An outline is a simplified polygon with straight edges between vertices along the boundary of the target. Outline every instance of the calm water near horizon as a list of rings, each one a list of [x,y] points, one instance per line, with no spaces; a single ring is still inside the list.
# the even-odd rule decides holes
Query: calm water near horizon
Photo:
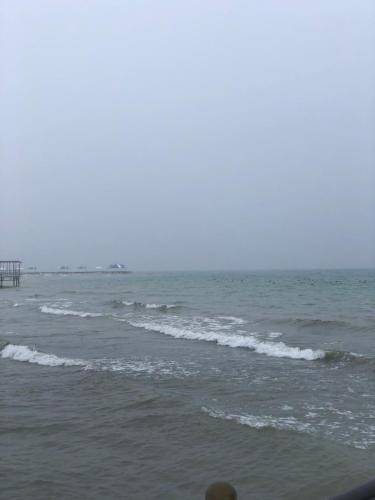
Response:
[[[113,274],[65,274],[23,275],[21,287],[0,289],[0,444],[1,448],[0,499],[184,499],[203,498],[206,485],[216,480],[228,480],[236,486],[240,500],[253,498],[321,500],[374,477],[375,449],[375,270],[329,271],[186,272]]]

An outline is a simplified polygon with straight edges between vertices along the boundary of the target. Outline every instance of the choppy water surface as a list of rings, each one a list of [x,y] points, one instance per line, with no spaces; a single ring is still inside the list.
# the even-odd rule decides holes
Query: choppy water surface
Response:
[[[202,498],[207,484],[220,478],[234,482],[241,498],[322,499],[373,477],[375,441],[375,271],[271,272],[144,273],[103,275],[26,275],[19,289],[0,289],[0,393],[1,494],[7,499],[35,499],[68,498],[181,499]]]

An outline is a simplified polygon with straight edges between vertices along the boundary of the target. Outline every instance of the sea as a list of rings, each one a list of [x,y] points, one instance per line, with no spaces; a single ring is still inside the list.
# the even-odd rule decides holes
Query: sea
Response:
[[[259,499],[312,500],[327,499],[375,477],[375,270],[318,270],[308,271],[146,272],[85,274],[62,273],[24,274],[19,288],[0,289],[0,499],[69,499],[188,500],[203,499],[207,486],[214,481],[228,481],[236,487],[240,500]]]

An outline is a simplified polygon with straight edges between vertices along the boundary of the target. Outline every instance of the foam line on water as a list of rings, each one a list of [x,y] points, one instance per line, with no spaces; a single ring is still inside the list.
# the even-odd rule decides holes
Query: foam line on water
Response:
[[[225,420],[233,421],[239,424],[248,426],[255,429],[273,428],[279,430],[285,430],[303,432],[313,432],[313,428],[311,424],[302,422],[291,416],[285,417],[275,417],[267,415],[256,416],[254,415],[246,415],[228,414],[219,410],[213,410],[202,406],[202,411],[214,418]]]
[[[104,315],[101,313],[95,313],[80,311],[71,310],[67,309],[62,309],[50,307],[46,305],[44,305],[40,307],[41,312],[44,313],[58,315],[74,316],[78,316],[83,318],[90,317],[100,317]]]
[[[180,339],[197,340],[217,343],[219,345],[234,348],[248,348],[258,353],[273,357],[310,360],[323,359],[326,353],[322,350],[315,350],[308,348],[302,349],[298,347],[291,347],[282,342],[270,342],[260,341],[252,335],[226,334],[214,331],[194,331],[186,329],[178,328],[169,325],[150,322],[144,322],[128,321],[132,326],[145,329],[145,330],[157,332]]]

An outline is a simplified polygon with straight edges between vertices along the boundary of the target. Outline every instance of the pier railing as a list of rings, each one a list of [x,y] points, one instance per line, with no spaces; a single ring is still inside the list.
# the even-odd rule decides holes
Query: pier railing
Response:
[[[16,287],[20,285],[21,265],[21,261],[16,260],[12,261],[0,261],[0,289],[8,283],[12,286],[16,286]]]

